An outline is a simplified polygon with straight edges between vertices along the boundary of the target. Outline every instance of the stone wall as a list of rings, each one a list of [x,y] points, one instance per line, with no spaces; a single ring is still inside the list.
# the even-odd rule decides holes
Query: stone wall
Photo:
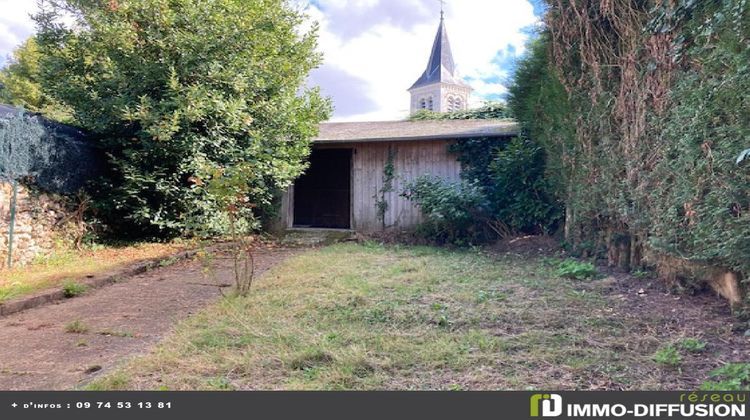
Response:
[[[72,213],[69,209],[65,199],[58,196],[31,191],[20,183],[18,189],[16,216],[13,249],[13,266],[19,266],[27,264],[39,256],[47,255],[55,249],[57,239],[61,237],[61,231],[67,228],[66,224]],[[4,182],[0,182],[0,267],[7,268],[7,259],[12,188],[11,184]]]

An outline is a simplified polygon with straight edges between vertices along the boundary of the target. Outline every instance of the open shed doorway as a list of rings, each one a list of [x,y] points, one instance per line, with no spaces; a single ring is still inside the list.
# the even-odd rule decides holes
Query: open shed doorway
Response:
[[[310,165],[305,174],[296,181],[294,188],[294,227],[309,228],[351,229],[351,183],[352,149],[313,149],[310,159]]]

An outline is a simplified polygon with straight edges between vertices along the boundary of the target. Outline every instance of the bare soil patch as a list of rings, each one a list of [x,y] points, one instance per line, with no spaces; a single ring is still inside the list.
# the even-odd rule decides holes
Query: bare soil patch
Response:
[[[154,270],[62,302],[29,310],[0,319],[0,381],[0,390],[54,390],[74,388],[110,370],[124,360],[134,355],[146,353],[179,322],[220,297],[219,288],[207,285],[200,263],[193,261],[184,261],[171,266]],[[256,272],[260,274],[298,251],[261,245],[255,252]],[[231,273],[227,262],[216,268],[219,282],[231,283]]]

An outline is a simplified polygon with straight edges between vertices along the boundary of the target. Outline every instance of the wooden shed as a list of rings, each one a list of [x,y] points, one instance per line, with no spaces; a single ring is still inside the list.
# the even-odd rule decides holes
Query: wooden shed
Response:
[[[384,181],[384,170],[390,158],[394,171],[393,191],[384,195],[389,208],[385,213],[385,227],[393,229],[409,229],[421,221],[420,211],[410,202],[400,196],[406,184],[422,175],[430,175],[453,181],[460,180],[461,166],[456,156],[449,152],[449,146],[455,142],[473,138],[491,138],[501,140],[517,135],[517,124],[506,120],[447,120],[443,121],[413,121],[338,123],[321,124],[319,136],[314,140],[309,169],[295,183],[283,197],[281,213],[282,225],[287,228],[344,229],[367,233],[383,229],[383,221],[378,214],[378,202]]]

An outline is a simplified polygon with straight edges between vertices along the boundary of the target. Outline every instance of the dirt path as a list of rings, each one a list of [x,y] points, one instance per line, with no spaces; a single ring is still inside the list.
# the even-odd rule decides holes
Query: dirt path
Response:
[[[126,358],[149,351],[179,321],[189,316],[209,303],[218,299],[220,295],[216,287],[207,286],[199,262],[184,261],[175,265],[155,270],[91,292],[85,295],[59,303],[29,310],[0,319],[0,390],[58,390],[75,388],[100,373],[111,369]],[[297,252],[297,250],[265,248],[255,251],[256,274],[261,273]],[[225,267],[217,269],[218,281],[229,282],[229,270]],[[87,331],[83,333],[66,332],[66,328],[76,321]]]

